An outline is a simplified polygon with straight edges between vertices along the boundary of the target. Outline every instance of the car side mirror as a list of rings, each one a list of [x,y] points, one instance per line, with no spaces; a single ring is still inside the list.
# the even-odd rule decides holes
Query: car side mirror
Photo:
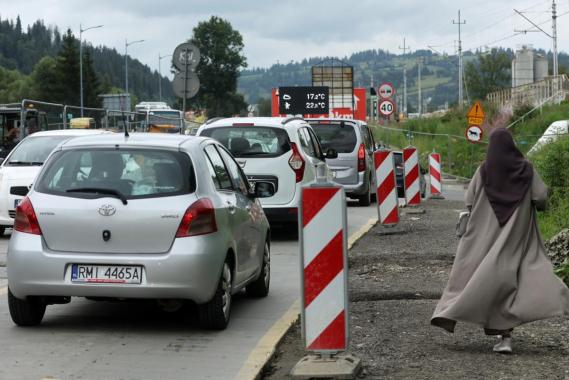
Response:
[[[272,197],[275,193],[275,187],[273,183],[271,182],[259,181],[254,184],[252,193],[250,194],[255,198],[265,198]]]
[[[326,152],[324,156],[327,159],[334,159],[338,158],[338,153],[335,149],[331,148],[329,148]]]

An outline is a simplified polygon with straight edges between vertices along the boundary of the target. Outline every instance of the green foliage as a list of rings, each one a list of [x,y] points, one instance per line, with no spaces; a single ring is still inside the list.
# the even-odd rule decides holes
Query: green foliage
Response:
[[[492,49],[491,53],[479,54],[477,61],[468,62],[465,68],[465,77],[471,96],[477,99],[485,99],[487,94],[502,89],[507,88],[511,86],[511,57],[504,50]]]
[[[542,177],[549,189],[550,196],[549,203],[549,209],[544,212],[540,212],[538,216],[541,231],[543,236],[546,240],[552,237],[561,230],[569,227],[569,136],[565,136],[543,147],[535,154],[530,157],[533,164]]]
[[[257,102],[258,106],[258,110],[259,116],[271,116],[272,107],[271,100],[270,98],[259,98]]]
[[[568,260],[558,268],[555,269],[555,271],[556,275],[564,281],[567,286],[569,286],[569,260]]]
[[[60,52],[64,43],[60,31],[55,27],[48,27],[40,20],[27,27],[22,27],[19,17],[15,22],[7,19],[0,20],[0,68],[5,68],[9,70],[16,70],[23,74],[20,79],[30,79],[24,87],[22,81],[17,81],[14,86],[2,87],[1,94],[1,100],[20,101],[24,95],[29,98],[31,93],[42,94],[41,100],[53,102],[73,94],[63,95],[64,89],[50,86],[56,84],[55,77],[47,78],[34,73],[36,67],[44,57],[55,58]],[[114,49],[103,47],[93,47],[84,41],[83,51],[85,55],[89,54],[92,61],[92,69],[102,80],[103,86],[95,91],[99,93],[105,93],[112,88],[119,88],[124,89],[124,73],[125,57]],[[135,96],[144,100],[158,100],[158,80],[162,81],[163,100],[172,102],[174,98],[171,82],[165,77],[161,77],[139,61],[129,57],[129,91]],[[78,88],[70,104],[79,105],[79,82],[77,65],[76,78],[70,77]],[[35,88],[29,88],[40,84],[26,76],[41,78],[51,83]],[[98,104],[98,99],[94,101],[92,94],[84,94],[88,99],[84,104],[92,106]],[[85,88],[89,92],[98,86],[94,83]],[[41,66],[40,72],[46,73],[45,61]],[[78,50],[78,41],[75,39],[75,50]],[[89,69],[88,63],[84,70]]]
[[[246,59],[243,54],[243,40],[241,34],[231,26],[229,22],[213,15],[208,21],[200,22],[194,29],[191,41],[200,49],[201,59],[196,70],[201,83],[199,93],[193,102],[204,106],[207,110],[208,117],[229,116],[242,112],[247,106],[242,95],[237,94],[237,81],[240,69],[246,67]]]

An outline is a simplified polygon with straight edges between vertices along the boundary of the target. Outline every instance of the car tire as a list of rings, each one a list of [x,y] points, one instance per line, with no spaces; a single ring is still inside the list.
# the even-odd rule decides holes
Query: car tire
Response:
[[[8,289],[8,301],[10,314],[13,322],[19,326],[35,326],[40,324],[43,318],[46,308],[46,304],[39,299],[30,297],[24,300],[17,298],[11,293],[10,289]]]
[[[230,319],[232,299],[232,273],[228,261],[226,261],[223,266],[217,288],[214,297],[208,302],[199,306],[199,318],[200,324],[203,328],[211,330],[224,330],[227,326]]]
[[[270,247],[267,241],[264,248],[262,267],[259,277],[253,282],[246,286],[246,292],[248,296],[253,297],[260,298],[265,297],[269,294],[270,280]]]
[[[363,195],[358,197],[359,206],[364,207],[366,207],[370,205],[371,203],[371,197],[370,190],[368,187],[367,193]]]

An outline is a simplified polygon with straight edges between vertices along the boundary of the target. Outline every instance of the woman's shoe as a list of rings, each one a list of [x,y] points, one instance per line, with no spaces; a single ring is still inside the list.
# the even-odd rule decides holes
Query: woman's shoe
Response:
[[[501,337],[501,341],[493,347],[493,351],[499,353],[509,354],[512,353],[512,338],[510,337]]]

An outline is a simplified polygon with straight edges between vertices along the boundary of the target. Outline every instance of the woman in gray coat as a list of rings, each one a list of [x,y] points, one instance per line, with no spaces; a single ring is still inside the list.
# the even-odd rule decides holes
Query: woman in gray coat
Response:
[[[466,206],[472,211],[465,234],[461,238],[447,285],[431,319],[431,324],[453,333],[457,321],[473,323],[483,327],[487,335],[501,335],[501,341],[493,347],[495,352],[512,353],[511,333],[514,328],[525,323],[557,316],[569,315],[569,290],[562,281],[555,276],[552,265],[547,256],[539,231],[536,218],[536,209],[545,209],[547,198],[547,189],[538,174],[517,148],[509,131],[503,128],[497,128],[491,133],[486,160],[476,171],[465,196]]]

